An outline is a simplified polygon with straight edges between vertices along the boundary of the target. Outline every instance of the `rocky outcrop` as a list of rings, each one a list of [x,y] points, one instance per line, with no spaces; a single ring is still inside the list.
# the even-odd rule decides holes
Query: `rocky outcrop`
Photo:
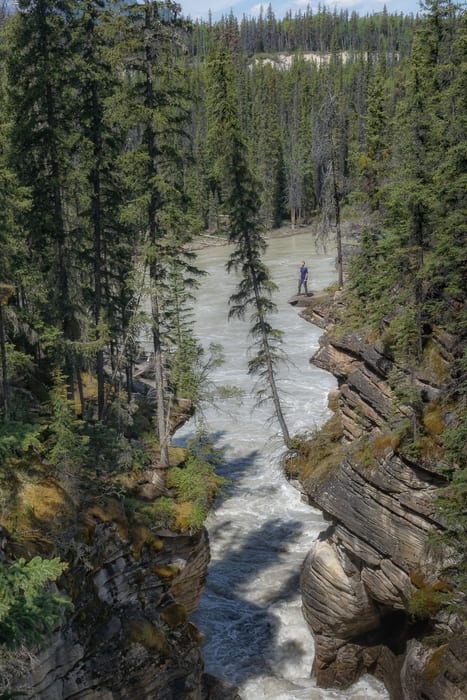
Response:
[[[384,680],[393,699],[413,700],[417,698],[444,700],[467,697],[466,648],[457,613],[448,615],[439,603],[441,594],[448,588],[442,573],[455,556],[452,551],[431,546],[431,534],[444,528],[435,506],[435,501],[444,482],[436,467],[442,459],[438,437],[448,418],[437,411],[437,402],[458,350],[452,337],[435,332],[428,348],[430,356],[410,379],[419,399],[417,404],[405,402],[396,394],[405,380],[404,371],[382,344],[370,342],[362,335],[351,333],[338,335],[336,329],[323,337],[313,362],[336,375],[339,383],[338,397],[332,397],[341,425],[341,458],[324,478],[308,468],[294,469],[309,500],[323,511],[331,526],[318,539],[304,562],[301,578],[304,615],[315,638],[314,672],[319,685],[327,687],[346,687],[357,679],[362,672],[371,671]],[[331,329],[329,309],[317,306],[309,314],[309,318],[322,326],[325,316]],[[431,635],[431,647],[425,640]]]
[[[141,700],[240,700],[236,688],[205,673],[200,650],[202,635],[188,618],[196,609],[205,585],[210,554],[207,530],[191,529],[188,518],[191,506],[189,502],[178,505],[176,488],[169,489],[164,481],[154,478],[159,460],[158,449],[150,444],[146,448],[144,466],[130,470],[57,471],[40,459],[34,459],[11,480],[11,507],[3,510],[4,523],[0,524],[0,564],[11,564],[21,558],[28,561],[37,555],[44,558],[59,557],[68,567],[54,586],[71,604],[63,624],[41,648],[15,649],[7,659],[0,660],[0,694],[5,690],[16,692],[30,700],[120,700],[124,698]],[[194,409],[189,401],[177,401],[172,412],[172,429],[183,423]],[[187,451],[172,445],[169,451],[172,468],[183,466]],[[142,400],[140,420],[144,422],[147,403]],[[185,519],[176,520],[179,512]]]
[[[26,697],[51,700],[74,698],[109,700],[119,698],[154,698],[172,700],[203,700],[209,697],[200,652],[201,633],[188,621],[189,614],[195,609],[204,586],[209,558],[208,535],[204,529],[193,535],[177,535],[170,531],[154,531],[128,518],[118,500],[111,498],[90,506],[79,515],[79,531],[71,541],[68,556],[71,566],[59,582],[59,588],[68,594],[74,606],[71,616],[43,651],[38,653],[32,669],[14,684],[16,689],[25,691]],[[13,553],[16,544],[4,536],[3,543],[4,555]]]

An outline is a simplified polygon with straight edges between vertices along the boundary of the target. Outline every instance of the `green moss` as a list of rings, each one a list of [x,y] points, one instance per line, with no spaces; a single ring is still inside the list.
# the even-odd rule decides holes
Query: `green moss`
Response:
[[[166,656],[172,655],[172,650],[168,641],[166,632],[163,626],[157,626],[145,619],[131,619],[125,620],[123,628],[126,639],[129,643],[139,643],[146,649],[150,651],[156,651]]]
[[[131,524],[131,530],[130,535],[136,551],[140,550],[144,545],[148,545],[152,547],[157,551],[163,547],[163,543],[153,533],[151,528],[168,528],[172,527],[174,520],[174,499],[167,497],[160,497],[150,501],[130,496],[126,496],[123,500],[125,511]]]
[[[1,514],[1,522],[8,530],[18,533],[34,532],[42,536],[71,526],[74,522],[76,514],[76,506],[69,494],[55,479],[48,477],[44,478],[43,473],[34,465],[30,465],[31,469],[27,473],[19,470],[15,477],[2,481],[1,488],[2,493]]]
[[[167,582],[173,580],[177,576],[181,569],[175,564],[169,564],[164,565],[151,567],[151,571],[157,575],[162,581]]]
[[[129,535],[131,543],[131,549],[133,557],[137,560],[139,560],[143,547],[145,546],[156,552],[161,551],[164,546],[163,541],[159,538],[145,525],[140,523],[135,522],[131,524]]]
[[[128,521],[122,504],[118,499],[110,497],[103,499],[100,503],[96,503],[89,507],[87,511],[87,516],[93,520],[108,523],[112,522],[116,524],[120,535],[123,539],[127,539],[128,535]]]
[[[145,504],[138,509],[138,514],[142,519],[145,524],[149,527],[164,528],[172,528],[174,525],[174,511],[175,503],[172,498],[164,497],[159,497],[153,503]]]
[[[447,381],[449,377],[448,366],[446,362],[440,354],[439,348],[435,342],[430,338],[424,347],[420,366],[421,371],[431,379],[441,384]]]
[[[289,459],[284,467],[289,477],[298,477],[301,482],[310,481],[316,485],[326,480],[330,476],[341,461],[343,456],[343,448],[340,443],[342,436],[342,423],[339,416],[335,414],[311,439],[295,436],[294,441],[297,447],[297,455]]]
[[[446,669],[445,655],[448,650],[448,644],[444,644],[434,651],[431,656],[424,670],[423,675],[429,683],[433,683]]]
[[[175,628],[185,623],[188,617],[185,607],[180,603],[173,603],[173,604],[164,609],[162,613],[160,614],[161,620],[171,628]]]
[[[198,531],[202,528],[208,512],[208,504],[203,504],[199,502],[189,502],[177,503],[174,508],[175,524],[176,529],[186,532]]]
[[[423,573],[414,570],[410,575],[411,582],[417,589],[412,595],[408,603],[408,609],[411,614],[420,619],[427,619],[437,614],[443,605],[448,602],[450,587],[448,583],[441,579],[431,582],[427,582]]]

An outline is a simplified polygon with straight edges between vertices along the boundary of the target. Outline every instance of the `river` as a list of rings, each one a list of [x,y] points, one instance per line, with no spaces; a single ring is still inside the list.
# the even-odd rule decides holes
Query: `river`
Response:
[[[206,589],[193,620],[204,634],[203,653],[207,672],[237,685],[243,700],[355,700],[388,698],[384,686],[368,675],[347,691],[320,690],[310,676],[313,653],[313,640],[301,613],[299,578],[302,561],[319,532],[327,527],[320,513],[303,502],[298,491],[284,479],[279,460],[283,448],[277,425],[270,421],[271,407],[255,408],[254,380],[247,374],[248,322],[227,321],[228,298],[236,284],[235,278],[224,271],[229,247],[211,247],[199,251],[198,265],[208,272],[198,292],[195,310],[196,333],[206,347],[211,343],[221,343],[224,349],[225,363],[210,377],[218,385],[236,385],[245,392],[242,400],[231,398],[216,406],[206,406],[203,411],[208,430],[217,447],[223,450],[226,464],[219,471],[230,480],[227,495],[216,504],[207,521],[212,554]],[[289,359],[288,365],[281,367],[278,375],[284,410],[291,434],[317,429],[330,414],[326,396],[337,384],[332,376],[310,364],[309,359],[317,348],[321,330],[304,321],[287,301],[296,291],[298,269],[302,258],[307,263],[311,281],[309,289],[322,289],[336,280],[333,252],[324,253],[315,251],[310,234],[302,234],[270,240],[266,260],[273,279],[279,287],[275,300],[278,308],[272,324],[284,332],[283,346]],[[176,433],[175,441],[182,445],[195,429],[193,420]]]

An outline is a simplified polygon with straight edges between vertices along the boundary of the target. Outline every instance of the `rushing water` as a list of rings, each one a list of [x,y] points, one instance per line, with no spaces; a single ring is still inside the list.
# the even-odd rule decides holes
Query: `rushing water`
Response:
[[[227,496],[216,505],[207,521],[212,553],[207,585],[194,621],[204,634],[203,654],[207,672],[238,685],[243,700],[377,699],[388,698],[385,689],[374,678],[366,677],[348,691],[319,690],[310,675],[313,653],[313,641],[302,615],[299,587],[299,577],[302,561],[319,532],[326,527],[320,512],[302,502],[299,492],[286,482],[278,460],[283,449],[276,424],[270,421],[271,406],[255,407],[254,382],[247,372],[248,340],[248,322],[227,321],[227,303],[236,281],[225,272],[225,262],[229,254],[227,246],[200,250],[198,264],[208,273],[196,298],[196,331],[204,345],[222,343],[226,362],[212,376],[214,383],[235,385],[245,391],[244,399],[225,399],[220,406],[205,408],[207,427],[217,447],[223,450],[226,462],[220,472],[231,481]],[[334,255],[317,253],[308,234],[299,234],[270,241],[266,261],[279,290],[275,298],[278,308],[272,324],[284,332],[284,347],[290,363],[280,369],[279,380],[285,414],[291,434],[315,429],[328,418],[327,393],[336,386],[334,377],[308,363],[322,331],[301,319],[297,310],[287,302],[296,291],[299,263],[304,258],[309,268],[311,289],[321,289],[335,280]],[[195,430],[191,421],[177,433],[176,440],[182,444]]]

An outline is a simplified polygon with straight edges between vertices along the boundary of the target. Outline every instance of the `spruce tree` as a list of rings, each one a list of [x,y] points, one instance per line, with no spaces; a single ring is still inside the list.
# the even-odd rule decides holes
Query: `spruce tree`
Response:
[[[74,117],[76,106],[73,87],[76,65],[72,58],[73,44],[71,35],[72,17],[75,6],[72,0],[53,2],[49,0],[20,0],[16,13],[8,24],[9,51],[7,56],[8,106],[11,123],[10,144],[10,167],[16,175],[20,186],[30,188],[31,208],[25,219],[27,255],[25,262],[29,273],[23,277],[23,295],[28,295],[28,307],[35,306],[35,331],[44,344],[52,335],[55,348],[55,360],[66,367],[70,396],[73,392],[76,365],[74,343],[80,337],[79,316],[81,297],[76,280],[77,261],[76,252],[80,250],[80,236],[68,209],[71,180],[73,143],[77,135]],[[31,281],[36,278],[35,290],[31,289]]]
[[[231,57],[221,45],[210,55],[211,86],[218,99],[216,119],[211,128],[217,129],[217,138],[222,146],[222,180],[227,183],[225,194],[225,210],[229,217],[229,242],[235,247],[227,264],[227,270],[239,273],[240,279],[237,289],[230,298],[229,317],[244,318],[249,312],[251,324],[250,332],[254,340],[255,355],[249,362],[249,372],[258,375],[263,384],[259,394],[260,401],[271,399],[285,445],[290,446],[290,436],[283,413],[276,381],[275,366],[281,357],[280,348],[281,333],[270,324],[269,317],[277,309],[271,297],[276,287],[262,258],[267,247],[259,217],[260,201],[257,182],[251,173],[247,160],[245,143],[242,137],[234,84]]]
[[[173,264],[185,269],[183,246],[190,236],[186,208],[183,159],[185,151],[182,145],[187,138],[187,121],[190,111],[180,61],[180,33],[183,28],[177,18],[178,6],[171,3],[158,3],[148,0],[142,5],[128,6],[123,26],[121,53],[126,76],[124,120],[134,146],[125,156],[126,177],[132,191],[132,198],[122,214],[137,227],[148,281],[147,292],[150,300],[157,410],[157,433],[160,445],[160,463],[163,474],[168,468],[170,431],[169,390],[166,363],[169,353],[171,331],[173,320],[173,301],[170,281]]]
[[[105,340],[108,333],[105,327],[106,286],[105,281],[111,263],[105,258],[112,257],[111,229],[113,218],[113,209],[118,202],[112,175],[118,153],[117,149],[118,143],[117,136],[111,128],[106,113],[106,102],[113,93],[116,80],[109,62],[109,48],[106,33],[112,16],[102,0],[82,0],[79,5],[78,21],[74,37],[77,47],[76,53],[79,58],[78,85],[80,103],[79,118],[80,128],[79,157],[81,177],[86,183],[83,194],[83,208],[79,213],[81,221],[88,222],[88,251],[92,260],[92,268],[89,272],[89,288],[94,327],[95,360],[97,383],[97,418],[102,421],[105,405],[104,380],[104,356]]]
[[[340,96],[327,90],[319,109],[314,113],[313,148],[312,152],[316,167],[321,171],[321,188],[317,196],[321,208],[323,219],[323,234],[332,220],[335,226],[336,236],[338,285],[341,290],[344,283],[342,246],[341,215],[342,203],[345,191],[345,175],[346,153],[343,147],[344,135],[340,112]]]

